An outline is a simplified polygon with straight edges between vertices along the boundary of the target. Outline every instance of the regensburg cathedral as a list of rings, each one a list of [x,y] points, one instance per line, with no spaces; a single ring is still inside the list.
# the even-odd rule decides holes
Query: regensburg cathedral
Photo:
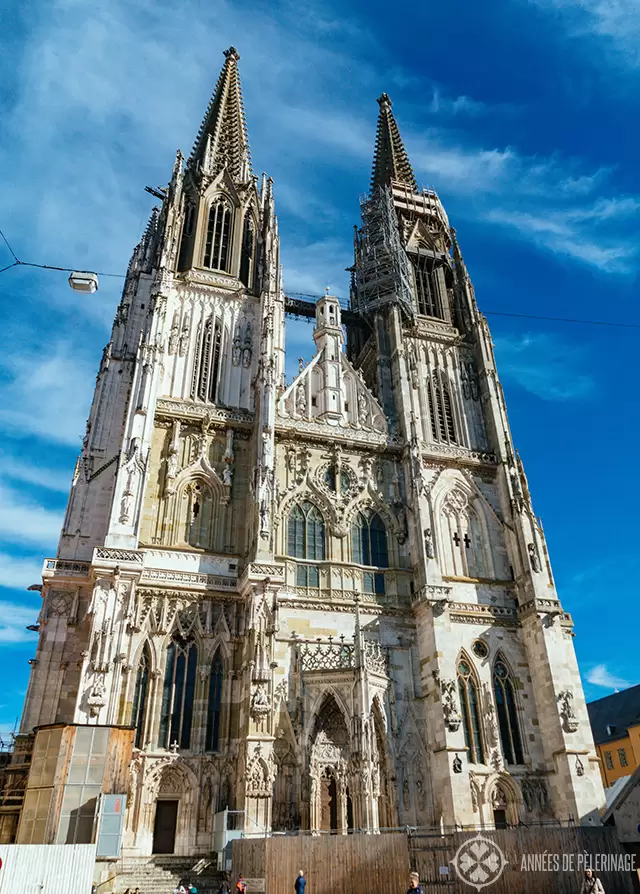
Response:
[[[98,794],[127,794],[122,829],[123,855],[206,855],[212,851],[215,815],[226,808],[240,812],[245,832],[471,826],[487,827],[555,820],[591,822],[604,799],[573,643],[572,622],[556,594],[546,543],[509,428],[488,325],[478,308],[456,235],[436,193],[418,186],[386,93],[380,96],[371,185],[355,234],[349,310],[328,294],[314,303],[289,298],[284,290],[272,180],[252,174],[236,50],[230,49],[189,159],[178,152],[170,180],[130,263],[108,346],[104,351],[56,557],[44,561],[39,637],[18,740],[31,754],[31,768],[13,839],[22,843],[90,841]],[[285,318],[294,314],[314,317],[315,356],[290,382],[285,379]]]

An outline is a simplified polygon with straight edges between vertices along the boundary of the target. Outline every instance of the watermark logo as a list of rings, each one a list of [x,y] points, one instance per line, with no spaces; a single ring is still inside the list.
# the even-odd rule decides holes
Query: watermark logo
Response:
[[[459,878],[465,883],[475,888],[479,891],[483,888],[495,883],[501,875],[508,862],[499,846],[489,839],[478,835],[465,841],[458,849],[454,858],[451,862]]]

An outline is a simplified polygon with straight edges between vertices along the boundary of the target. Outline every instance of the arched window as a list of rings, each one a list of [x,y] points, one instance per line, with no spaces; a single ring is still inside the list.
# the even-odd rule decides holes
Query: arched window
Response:
[[[378,514],[374,513],[367,514],[359,513],[353,523],[351,531],[352,561],[362,565],[385,568],[389,566],[388,554],[387,535],[386,529],[382,520]],[[380,595],[385,594],[385,579],[382,573],[363,572],[363,588],[365,593],[374,593]]]
[[[252,287],[253,273],[254,266],[253,261],[255,249],[254,223],[251,214],[247,213],[244,223],[241,255],[240,272],[240,281],[248,288]]]
[[[184,542],[194,547],[202,549],[211,549],[213,537],[213,524],[215,513],[215,504],[212,491],[208,484],[203,480],[192,480],[185,488],[183,492],[183,500],[187,502],[184,535]]]
[[[480,710],[477,684],[473,676],[470,666],[466,660],[460,660],[457,670],[459,699],[466,745],[468,749],[468,758],[470,763],[485,763],[484,747],[480,719]]]
[[[298,559],[321,560],[325,559],[325,531],[324,520],[318,509],[312,503],[305,502],[300,505],[296,504],[291,510],[288,521],[288,555]],[[317,566],[297,564],[297,586],[319,587],[319,570]]]
[[[417,308],[419,314],[444,319],[441,296],[441,286],[437,268],[434,267],[434,259],[421,254],[413,257],[412,262],[414,273]]]
[[[524,764],[521,736],[519,728],[513,683],[510,672],[504,662],[497,660],[494,667],[494,690],[503,755],[507,764]]]
[[[199,349],[195,361],[192,381],[191,396],[194,399],[215,403],[220,369],[222,333],[222,326],[220,321],[209,318],[202,328]]]
[[[175,741],[181,749],[188,750],[190,746],[195,688],[197,659],[197,648],[193,640],[184,638],[175,634],[166,650],[166,665],[160,718],[159,747],[168,749]]]
[[[220,743],[221,710],[223,677],[223,664],[221,654],[218,648],[212,663],[209,681],[207,720],[205,751],[218,751]]]
[[[427,396],[431,425],[431,430],[434,441],[453,444],[459,444],[454,418],[452,402],[448,384],[442,374],[436,373],[427,382]]]
[[[222,271],[228,271],[233,219],[233,211],[226,202],[218,201],[210,206],[206,235],[204,259],[204,266],[210,268]]]
[[[134,743],[136,748],[142,748],[143,744],[144,730],[146,716],[148,687],[150,668],[150,659],[148,645],[145,643],[136,674],[133,704],[131,726],[135,727],[136,732]]]
[[[351,527],[352,555],[353,561],[359,564],[385,568],[389,566],[386,528],[378,513],[365,514],[359,513]]]

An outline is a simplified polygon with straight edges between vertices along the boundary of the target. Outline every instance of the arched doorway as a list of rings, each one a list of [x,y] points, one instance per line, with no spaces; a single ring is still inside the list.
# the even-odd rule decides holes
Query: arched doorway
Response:
[[[320,792],[320,831],[327,832],[337,832],[339,827],[339,819],[338,788],[336,782],[335,777],[331,771],[325,771],[321,777]]]
[[[347,786],[348,780],[347,773],[350,739],[346,720],[333,695],[328,695],[324,700],[316,716],[311,737],[310,772],[311,779],[310,794],[310,828],[317,831],[332,832],[346,832],[349,826]]]

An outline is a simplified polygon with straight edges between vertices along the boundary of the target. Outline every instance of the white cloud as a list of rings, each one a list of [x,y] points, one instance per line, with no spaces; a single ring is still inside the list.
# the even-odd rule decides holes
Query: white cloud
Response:
[[[586,677],[587,682],[593,685],[608,689],[619,690],[627,688],[631,685],[630,682],[609,672],[605,664],[600,664],[595,666],[587,672]]]
[[[92,364],[79,357],[78,347],[69,340],[48,345],[46,351],[9,348],[0,356],[0,368],[7,378],[0,383],[0,428],[21,434],[34,434],[48,440],[79,447],[85,428],[98,358]]]
[[[0,537],[7,541],[21,543],[28,542],[49,550],[54,550],[59,538],[64,513],[49,510],[25,498],[22,494],[7,487],[0,482]]]
[[[29,586],[40,583],[42,574],[42,563],[29,558],[23,558],[0,552],[0,587],[18,590],[22,589],[26,590]]]
[[[536,5],[553,13],[564,21],[568,34],[577,38],[596,37],[610,53],[591,53],[590,58],[597,64],[614,60],[632,68],[640,67],[640,6],[636,0],[530,0]]]
[[[495,343],[498,372],[505,381],[511,380],[533,395],[549,401],[562,401],[589,398],[595,392],[595,382],[591,375],[583,370],[589,361],[581,347],[566,343],[555,335],[543,333],[529,334],[495,337]]]
[[[36,633],[26,630],[26,626],[35,624],[39,613],[39,607],[31,607],[10,602],[0,600],[0,644],[6,645],[37,641]]]
[[[55,469],[48,469],[29,463],[18,461],[0,451],[0,476],[12,481],[19,481],[59,493],[66,493],[70,489],[72,470],[62,471]]]

